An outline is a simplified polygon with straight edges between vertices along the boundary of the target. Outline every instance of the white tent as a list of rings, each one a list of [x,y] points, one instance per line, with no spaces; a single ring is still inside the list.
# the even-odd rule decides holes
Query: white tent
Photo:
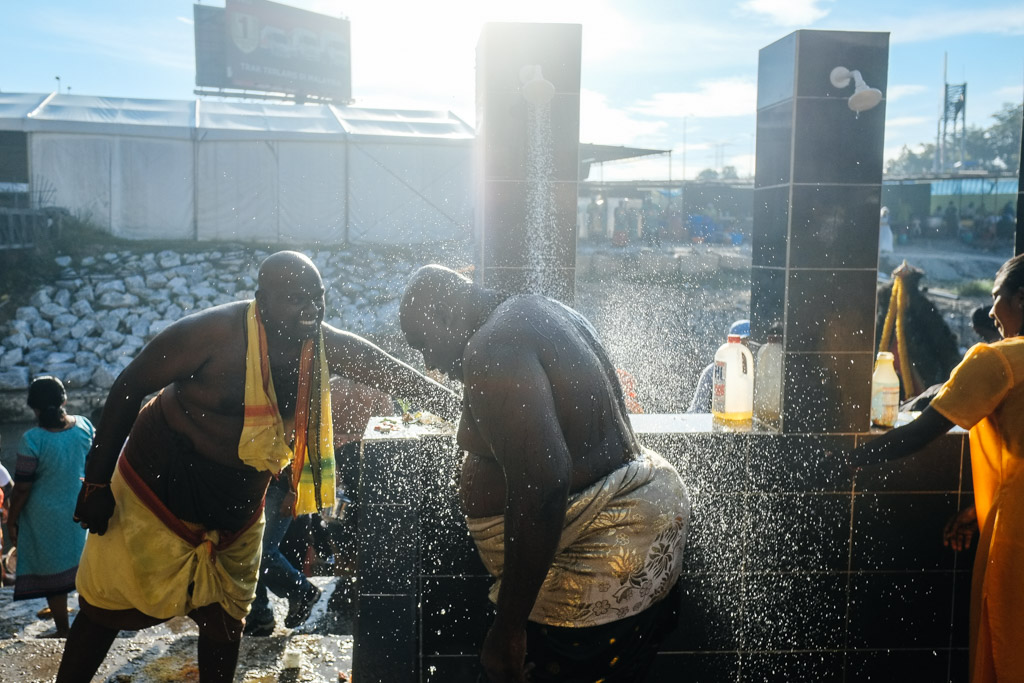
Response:
[[[472,228],[472,128],[449,112],[373,109],[317,104],[294,105],[235,102],[147,100],[74,95],[0,93],[0,131],[25,133],[31,196],[47,196],[49,204],[62,207],[119,237],[138,238],[340,243],[344,242],[408,244],[434,240],[468,238]]]

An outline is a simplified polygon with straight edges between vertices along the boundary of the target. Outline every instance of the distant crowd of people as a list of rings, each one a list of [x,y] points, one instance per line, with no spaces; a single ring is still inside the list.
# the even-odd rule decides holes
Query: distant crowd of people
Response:
[[[1007,201],[1000,209],[991,211],[970,201],[961,208],[951,199],[945,207],[936,206],[932,214],[923,218],[915,216],[904,226],[898,228],[894,226],[897,236],[957,239],[965,243],[983,246],[1011,241],[1014,237],[1016,228],[1016,211],[1013,202]]]
[[[734,217],[722,215],[712,207],[701,213],[687,214],[676,201],[669,201],[662,205],[648,197],[641,201],[623,200],[611,210],[612,230],[609,235],[607,202],[593,197],[587,207],[583,233],[587,240],[598,242],[608,240],[617,247],[635,243],[648,244],[677,243],[739,243],[747,231],[740,227],[741,221]]]

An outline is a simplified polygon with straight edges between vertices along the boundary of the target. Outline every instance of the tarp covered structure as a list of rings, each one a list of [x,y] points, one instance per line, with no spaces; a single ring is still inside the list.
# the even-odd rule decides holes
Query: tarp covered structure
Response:
[[[63,94],[0,93],[0,131],[24,132],[31,192],[117,236],[138,239],[178,239],[340,243],[345,242],[402,244],[469,237],[472,227],[472,128],[449,112],[377,109],[317,104],[298,105],[197,100],[181,101],[99,97]]]

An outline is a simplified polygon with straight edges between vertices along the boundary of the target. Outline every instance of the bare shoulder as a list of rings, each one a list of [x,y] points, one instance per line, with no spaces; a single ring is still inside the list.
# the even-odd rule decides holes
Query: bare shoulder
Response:
[[[492,375],[514,373],[528,360],[536,359],[546,333],[544,328],[551,325],[550,316],[545,314],[542,297],[528,296],[515,296],[502,303],[471,338],[464,357],[464,367],[469,377],[478,373]]]
[[[239,323],[244,324],[245,312],[249,302],[240,301],[223,304],[199,311],[185,316],[176,321],[165,330],[170,331],[186,331],[191,334],[206,332],[211,333],[225,332],[229,329],[239,329]]]
[[[478,339],[491,345],[512,345],[523,351],[536,350],[566,330],[571,326],[570,315],[577,315],[572,310],[553,300],[537,295],[522,295],[509,298],[498,307],[474,336],[474,340]],[[510,348],[506,352],[514,352],[516,348]]]

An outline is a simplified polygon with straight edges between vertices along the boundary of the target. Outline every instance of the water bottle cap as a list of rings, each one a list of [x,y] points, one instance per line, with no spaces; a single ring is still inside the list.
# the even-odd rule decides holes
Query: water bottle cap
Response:
[[[876,360],[894,360],[894,353],[883,351],[878,352]]]
[[[743,339],[742,335],[734,334],[729,334],[727,338],[727,343],[741,343]]]

